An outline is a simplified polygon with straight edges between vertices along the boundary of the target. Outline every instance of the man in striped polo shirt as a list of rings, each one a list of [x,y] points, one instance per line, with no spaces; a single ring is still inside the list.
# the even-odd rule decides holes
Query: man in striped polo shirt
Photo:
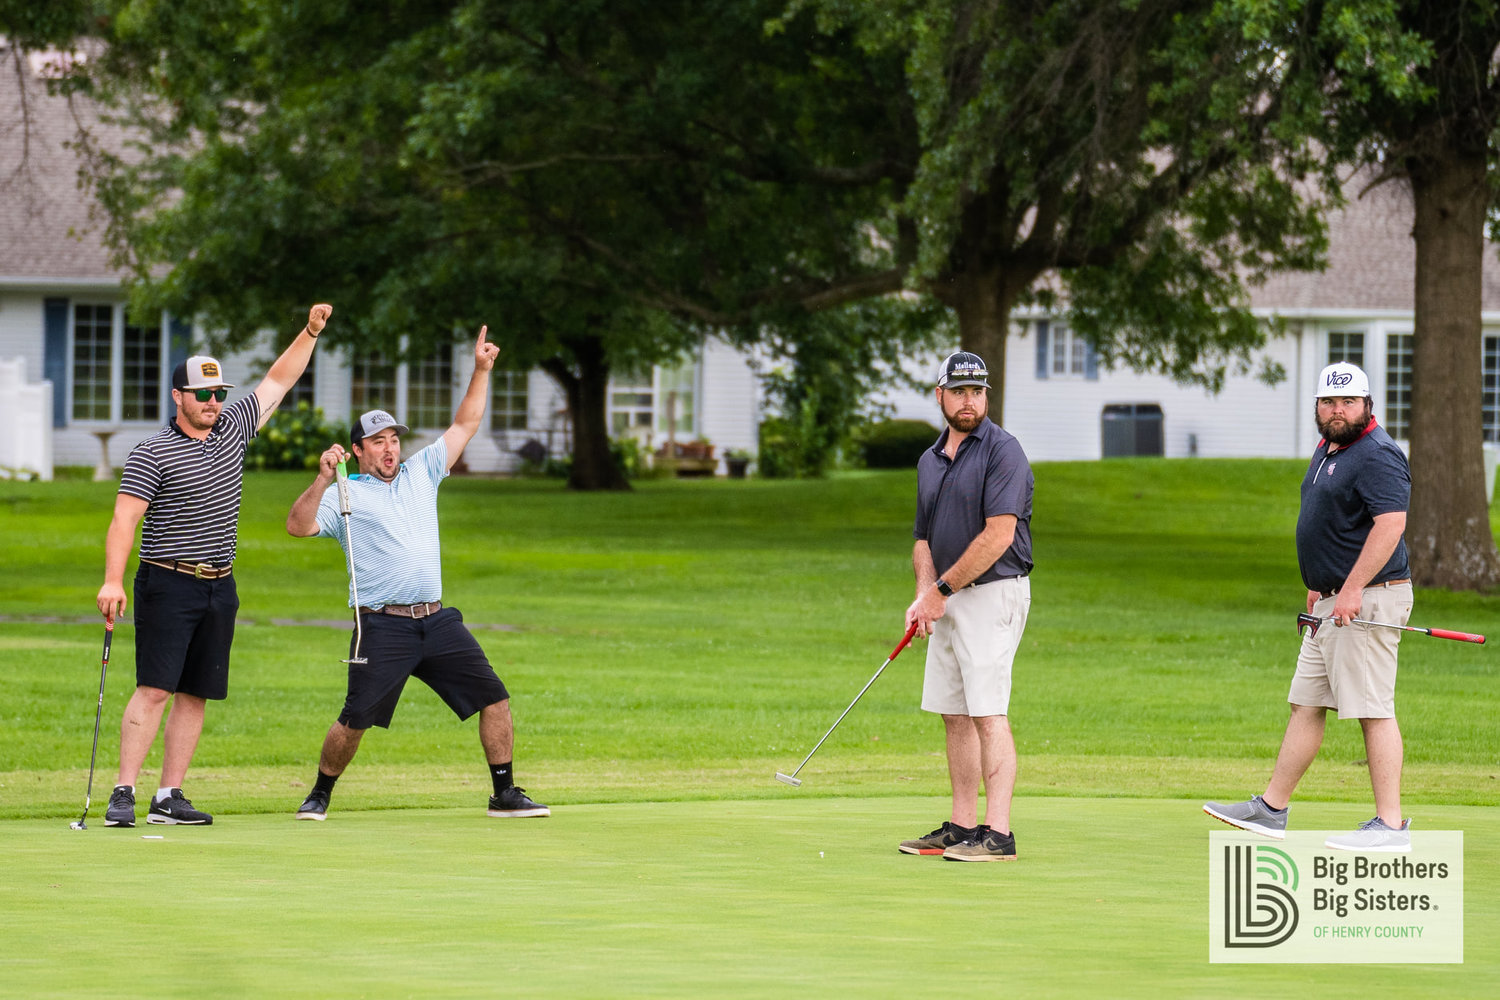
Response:
[[[337,539],[352,559],[354,567],[349,602],[359,616],[360,630],[351,636],[351,661],[358,637],[360,663],[350,662],[344,707],[325,737],[314,786],[296,813],[297,820],[325,820],[334,784],[354,757],[365,732],[371,726],[388,728],[406,681],[413,676],[430,686],[463,721],[478,713],[480,741],[488,763],[494,791],[487,814],[498,819],[550,816],[550,809],[533,801],[512,781],[513,729],[508,693],[455,607],[443,607],[437,491],[480,426],[488,401],[490,372],[499,353],[482,328],[476,341],[474,373],[449,429],[438,440],[402,463],[399,436],[410,432],[383,409],[368,411],[353,424],[350,441],[361,472],[348,480],[351,512],[347,523],[342,519],[337,490],[329,490],[347,453],[337,443],[322,454],[315,480],[288,511],[287,531],[296,537],[323,536]]]
[[[252,392],[225,407],[229,388],[218,360],[196,355],[175,366],[171,391],[177,414],[161,431],[137,445],[127,458],[106,540],[105,578],[95,603],[109,622],[127,609],[123,579],[137,525],[143,522],[138,571],[133,581],[137,685],[122,718],[119,772],[106,814],[105,826],[135,826],[135,783],[160,726],[169,699],[160,783],[146,814],[148,824],[208,825],[212,815],[194,808],[180,789],[202,731],[206,702],[227,697],[227,674],[238,601],[233,570],[246,447],[307,367],[318,336],[333,310],[321,303],[311,308],[307,324]]]

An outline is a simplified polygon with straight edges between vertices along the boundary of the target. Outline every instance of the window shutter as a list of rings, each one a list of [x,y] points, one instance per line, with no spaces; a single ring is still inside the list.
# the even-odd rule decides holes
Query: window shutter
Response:
[[[1099,376],[1098,367],[1098,354],[1090,343],[1085,342],[1085,378],[1088,380],[1098,380]]]
[[[192,328],[191,322],[181,320],[174,316],[168,315],[167,372],[164,391],[165,398],[164,405],[169,420],[176,420],[176,407],[171,395],[171,374],[178,364],[186,360],[190,355],[190,348]]]
[[[1038,380],[1046,380],[1049,376],[1050,363],[1049,340],[1049,323],[1045,320],[1037,320],[1035,326],[1037,338],[1036,357],[1036,376]]]
[[[52,426],[56,428],[66,427],[67,422],[68,378],[68,346],[67,342],[68,326],[69,300],[62,298],[46,298],[44,302],[44,350],[43,373],[45,378],[51,381],[53,388],[52,397],[53,403]]]

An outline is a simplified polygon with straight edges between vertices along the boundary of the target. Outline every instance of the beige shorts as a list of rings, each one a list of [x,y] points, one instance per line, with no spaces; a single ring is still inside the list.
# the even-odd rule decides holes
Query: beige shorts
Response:
[[[960,590],[947,600],[945,615],[934,623],[928,646],[921,707],[928,712],[976,717],[1008,715],[1013,660],[1023,634],[1031,602],[1028,577],[1015,577]]]
[[[1398,645],[1401,631],[1361,625],[1338,626],[1326,620],[1312,637],[1305,634],[1287,700],[1297,706],[1336,708],[1340,719],[1393,718]],[[1359,616],[1363,619],[1403,625],[1408,623],[1414,598],[1410,582],[1388,587],[1367,587],[1362,593]],[[1320,617],[1330,615],[1337,598],[1332,596],[1317,601],[1312,612]]]

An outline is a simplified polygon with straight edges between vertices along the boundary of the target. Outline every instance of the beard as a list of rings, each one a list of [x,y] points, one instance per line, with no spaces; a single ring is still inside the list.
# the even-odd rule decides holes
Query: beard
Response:
[[[1359,418],[1348,421],[1337,418],[1331,418],[1327,421],[1315,419],[1320,433],[1329,443],[1342,447],[1349,445],[1358,440],[1366,431],[1371,421],[1372,415],[1367,404],[1364,414]]]
[[[944,413],[945,419],[950,428],[959,433],[968,434],[975,430],[985,417],[985,413],[959,415]]]

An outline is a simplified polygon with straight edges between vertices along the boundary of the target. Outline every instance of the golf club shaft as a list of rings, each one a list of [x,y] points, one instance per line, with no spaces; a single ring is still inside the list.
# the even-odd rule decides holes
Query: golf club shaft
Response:
[[[1351,619],[1352,623],[1425,634],[1434,637],[1480,644],[1484,644],[1487,638],[1483,635],[1435,628],[1424,628],[1365,620],[1357,619]],[[1334,620],[1331,616],[1320,619],[1326,621]]]
[[[823,744],[878,678],[884,670],[908,644],[916,631],[917,623],[913,622],[902,639],[884,662],[819,741],[793,772],[790,777],[794,778]]]
[[[96,765],[98,740],[101,726],[102,706],[106,684],[107,668],[110,656],[114,623],[112,619],[106,619],[101,662],[101,674],[96,709],[96,716],[84,810],[79,821],[80,827],[83,825],[91,804],[92,780]]]
[[[351,662],[361,662],[359,653],[362,642],[362,627],[350,522],[352,510],[348,485],[346,466],[343,461],[337,464],[337,474],[340,508],[340,512],[344,520],[347,557],[356,632],[354,650],[350,658]]]

